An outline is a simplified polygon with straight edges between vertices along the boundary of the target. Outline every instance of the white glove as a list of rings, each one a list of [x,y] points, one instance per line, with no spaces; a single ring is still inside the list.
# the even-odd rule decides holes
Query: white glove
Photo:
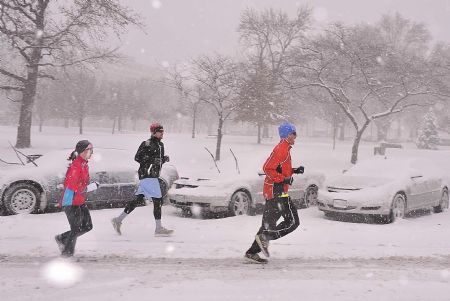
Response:
[[[87,192],[95,191],[99,186],[99,183],[97,182],[93,182],[89,184],[86,189]]]

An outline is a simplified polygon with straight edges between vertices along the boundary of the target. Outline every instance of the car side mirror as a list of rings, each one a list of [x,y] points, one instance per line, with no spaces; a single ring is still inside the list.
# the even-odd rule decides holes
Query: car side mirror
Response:
[[[347,170],[345,169],[343,170],[342,171],[343,174],[347,172]]]

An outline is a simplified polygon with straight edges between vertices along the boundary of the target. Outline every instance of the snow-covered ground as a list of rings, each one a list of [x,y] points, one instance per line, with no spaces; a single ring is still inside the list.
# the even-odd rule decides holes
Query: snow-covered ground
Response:
[[[64,213],[36,215],[0,216],[0,295],[2,300],[232,300],[409,300],[450,300],[450,212],[435,214],[425,211],[394,224],[389,225],[360,222],[344,222],[327,219],[315,208],[299,210],[301,224],[298,230],[280,240],[271,242],[271,263],[263,266],[244,263],[243,254],[250,244],[261,222],[261,216],[243,216],[205,220],[180,217],[174,208],[167,206],[163,207],[163,223],[169,228],[175,229],[175,236],[168,238],[155,238],[152,205],[137,208],[124,223],[122,236],[115,235],[109,220],[120,213],[122,209],[108,209],[91,211],[94,229],[78,239],[76,256],[70,261],[60,261],[54,235],[69,229]],[[294,164],[303,163],[307,169],[324,171],[327,175],[335,174],[348,167],[351,146],[349,142],[339,144],[333,153],[330,141],[300,139],[292,151]],[[215,139],[200,137],[194,141],[186,135],[167,133],[165,139],[167,152],[181,174],[210,169],[212,163],[203,146],[214,150]],[[256,168],[270,152],[276,139],[257,146],[254,137],[225,137],[223,147],[223,161],[232,160],[228,150],[231,146],[241,162],[241,169]],[[76,129],[62,129],[52,128],[41,134],[33,133],[33,149],[25,151],[36,153],[59,148],[72,148],[81,137],[76,134]],[[132,155],[146,133],[113,135],[89,130],[83,137],[91,140],[95,147],[109,147],[125,149]],[[8,140],[14,141],[14,128],[0,127],[0,158],[15,159],[8,147]],[[373,145],[368,144],[361,147],[361,158],[372,156]],[[68,282],[55,281],[53,271],[61,271]]]

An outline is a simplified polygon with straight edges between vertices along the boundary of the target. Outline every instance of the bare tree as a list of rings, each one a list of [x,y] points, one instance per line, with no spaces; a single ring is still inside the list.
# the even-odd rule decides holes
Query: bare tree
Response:
[[[192,120],[191,137],[195,139],[197,117],[199,112],[201,108],[201,105],[204,101],[204,96],[205,92],[201,85],[193,79],[188,67],[184,68],[184,69],[180,67],[175,65],[172,69],[167,71],[169,84],[168,85],[177,90],[179,94],[184,107],[188,111],[191,116]]]
[[[241,81],[240,92],[243,103],[239,110],[238,119],[256,124],[258,128],[258,143],[261,143],[261,126],[273,123],[277,121],[289,119],[289,105],[287,105],[288,97],[280,79],[286,71],[287,57],[291,48],[301,45],[305,37],[305,33],[309,26],[310,20],[310,9],[303,7],[297,11],[295,16],[291,19],[285,12],[269,9],[259,12],[252,9],[247,9],[242,13],[239,27],[240,39],[245,48],[244,52],[246,61],[243,65],[244,75]]]
[[[436,76],[426,52],[430,38],[429,34],[424,26],[404,19],[400,15],[384,17],[377,25],[367,25],[345,26],[341,24],[335,24],[328,28],[325,33],[317,37],[308,48],[298,49],[292,65],[291,83],[296,82],[292,87],[296,88],[313,87],[326,91],[334,103],[338,105],[355,129],[355,136],[352,148],[351,163],[357,163],[359,145],[362,135],[372,121],[401,112],[412,106],[426,106],[432,103],[424,102],[420,95],[427,95],[437,97],[441,94],[434,84]]]
[[[237,72],[238,68],[231,58],[219,55],[215,55],[214,57],[202,56],[192,62],[193,68],[192,72],[193,78],[198,83],[201,90],[204,91],[204,101],[214,108],[218,118],[217,137],[215,160],[220,161],[220,153],[223,134],[223,124],[228,120],[239,104],[239,99],[237,96]]]
[[[101,47],[101,43],[112,34],[120,35],[124,28],[129,24],[140,25],[138,18],[128,9],[116,0],[56,1],[45,0],[0,0],[0,40],[9,44],[17,57],[21,58],[19,67],[10,64],[6,61],[0,60],[0,79],[5,83],[0,83],[0,89],[21,92],[21,107],[16,146],[21,148],[30,147],[31,141],[31,134],[32,112],[38,79],[44,77],[53,78],[53,68],[58,67],[97,61],[116,57],[114,49]]]

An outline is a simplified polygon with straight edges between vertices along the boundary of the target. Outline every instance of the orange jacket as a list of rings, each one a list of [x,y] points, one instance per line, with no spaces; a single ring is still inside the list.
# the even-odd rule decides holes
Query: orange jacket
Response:
[[[285,177],[291,177],[293,173],[290,152],[290,150],[292,147],[286,139],[282,139],[278,145],[276,145],[271,154],[264,164],[263,169],[266,175],[264,182],[263,193],[265,199],[268,200],[273,199],[273,183],[282,183]],[[288,191],[289,185],[285,183],[284,188],[284,192],[287,193]],[[281,166],[281,172],[280,174],[278,166]]]

